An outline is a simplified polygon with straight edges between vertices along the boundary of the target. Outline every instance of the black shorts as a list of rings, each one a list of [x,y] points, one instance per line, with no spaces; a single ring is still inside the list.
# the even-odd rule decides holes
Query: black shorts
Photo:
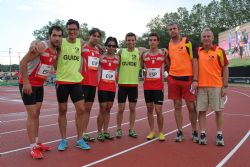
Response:
[[[56,91],[57,99],[59,103],[64,103],[68,101],[68,98],[70,94],[70,97],[73,103],[77,102],[81,100],[84,100],[84,93],[83,95],[81,84],[56,84]]]
[[[115,92],[107,91],[99,90],[98,93],[98,97],[99,103],[110,102],[114,102],[115,94]]]
[[[94,102],[95,97],[96,93],[96,86],[84,85],[82,85],[82,89],[85,97],[85,102]]]
[[[131,87],[123,86],[119,86],[118,93],[118,103],[125,103],[128,96],[129,103],[130,102],[137,102],[138,96],[138,87]]]
[[[145,100],[146,103],[150,103],[154,102],[154,104],[162,105],[163,103],[164,95],[163,90],[144,90],[144,94]]]
[[[38,102],[42,102],[43,100],[44,94],[44,90],[43,86],[36,87],[32,86],[32,91],[31,95],[26,94],[22,91],[23,87],[23,84],[19,84],[19,88],[20,92],[24,105],[32,105],[37,103]]]

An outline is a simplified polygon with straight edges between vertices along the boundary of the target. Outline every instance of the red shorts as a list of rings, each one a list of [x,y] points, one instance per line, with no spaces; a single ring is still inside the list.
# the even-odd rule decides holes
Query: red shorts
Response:
[[[180,99],[184,99],[188,101],[195,101],[196,99],[196,95],[191,93],[190,91],[191,83],[192,85],[192,80],[186,81],[177,80],[170,76],[167,77],[168,85],[168,98],[171,99],[175,100]]]

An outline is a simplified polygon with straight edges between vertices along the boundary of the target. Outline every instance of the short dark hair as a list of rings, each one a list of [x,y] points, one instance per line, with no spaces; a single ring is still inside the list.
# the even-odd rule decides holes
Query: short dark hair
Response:
[[[118,43],[116,38],[114,37],[108,37],[104,45],[107,46],[110,41],[113,41],[118,49]]]
[[[80,29],[79,22],[78,21],[71,19],[69,19],[66,24],[66,28],[68,25],[75,24],[79,30],[79,27]]]
[[[53,31],[53,30],[60,31],[62,32],[62,36],[63,36],[63,30],[60,26],[54,25],[50,27],[48,33],[50,37],[51,35]]]
[[[125,39],[126,41],[127,39],[127,37],[135,37],[135,41],[136,39],[136,35],[134,33],[130,32],[126,34]]]
[[[100,36],[101,38],[102,35],[101,30],[97,28],[92,28],[89,32],[89,34],[90,36],[97,32]]]
[[[160,41],[160,39],[159,35],[155,32],[151,32],[149,35],[148,39],[149,41],[149,38],[153,36],[157,37],[157,40]]]
[[[174,25],[177,25],[177,27],[180,31],[181,27],[179,23],[175,21],[172,21],[168,23],[167,27]]]

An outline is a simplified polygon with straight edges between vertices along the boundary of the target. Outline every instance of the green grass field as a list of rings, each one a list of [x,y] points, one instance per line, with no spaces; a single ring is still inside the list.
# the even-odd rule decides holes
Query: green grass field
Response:
[[[242,59],[237,58],[233,59],[230,59],[229,62],[229,67],[244,66],[250,66],[250,57],[245,57]]]

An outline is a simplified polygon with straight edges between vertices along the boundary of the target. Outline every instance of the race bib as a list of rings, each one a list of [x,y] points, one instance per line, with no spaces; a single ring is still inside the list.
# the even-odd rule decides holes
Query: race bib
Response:
[[[112,70],[103,70],[102,73],[102,79],[105,81],[111,82],[115,81],[116,76],[116,72]]]
[[[52,66],[51,65],[41,64],[40,65],[37,72],[36,76],[45,80],[48,76],[49,75],[52,68]]]
[[[149,79],[159,79],[160,77],[160,68],[148,68],[147,70],[147,74],[146,78]]]
[[[99,62],[99,58],[90,56],[88,58],[88,65],[89,69],[94,70],[98,70]]]

